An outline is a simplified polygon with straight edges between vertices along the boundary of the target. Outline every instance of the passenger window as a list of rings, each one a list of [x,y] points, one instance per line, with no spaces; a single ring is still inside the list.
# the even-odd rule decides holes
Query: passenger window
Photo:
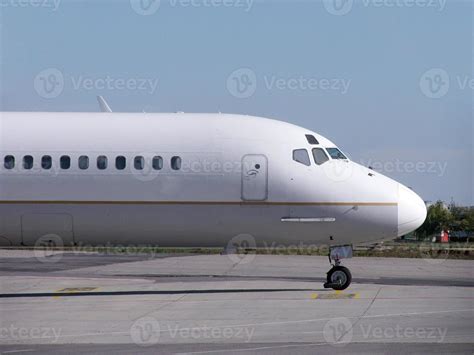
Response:
[[[309,166],[311,165],[309,155],[306,149],[295,149],[297,150],[293,150],[293,160],[304,165]]]
[[[134,159],[134,168],[137,170],[143,170],[144,168],[145,163],[144,158],[143,156],[136,156]]]
[[[182,162],[180,157],[179,156],[175,156],[171,158],[171,168],[174,170],[180,170],[181,168],[181,162]]]
[[[123,156],[117,156],[115,161],[116,169],[119,170],[124,170],[126,166],[126,158]]]
[[[347,159],[345,155],[337,148],[326,148],[327,152],[328,152],[332,159]]]
[[[9,170],[14,168],[15,166],[15,160],[14,156],[10,155],[8,155],[4,157],[4,167]]]
[[[322,148],[314,148],[312,151],[315,163],[318,165],[320,165],[324,163],[329,160],[328,156]]]
[[[154,156],[152,162],[152,166],[154,170],[161,170],[163,167],[163,160],[161,156]]]
[[[61,169],[66,170],[70,168],[70,157],[65,155],[60,157],[60,165]]]
[[[309,144],[314,145],[318,145],[319,143],[317,139],[312,135],[306,134],[308,135],[305,135],[307,140]]]
[[[51,169],[52,165],[52,160],[51,156],[47,155],[46,155],[44,156],[43,156],[41,161],[41,165],[43,169],[47,170]]]
[[[89,168],[89,157],[87,156],[80,156],[78,160],[78,165],[79,169],[84,170],[85,170]]]
[[[23,168],[28,170],[33,168],[33,157],[29,155],[23,157]]]
[[[107,157],[102,155],[97,157],[97,168],[100,170],[105,170],[107,168],[108,162]]]

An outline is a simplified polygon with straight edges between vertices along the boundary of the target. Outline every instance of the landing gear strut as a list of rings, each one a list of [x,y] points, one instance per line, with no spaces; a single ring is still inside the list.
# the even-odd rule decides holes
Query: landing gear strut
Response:
[[[352,276],[348,268],[341,266],[341,259],[346,258],[352,258],[352,245],[345,245],[343,246],[338,246],[330,247],[329,252],[329,261],[332,267],[327,274],[327,281],[324,285],[325,288],[331,288],[335,290],[344,290],[351,284]]]

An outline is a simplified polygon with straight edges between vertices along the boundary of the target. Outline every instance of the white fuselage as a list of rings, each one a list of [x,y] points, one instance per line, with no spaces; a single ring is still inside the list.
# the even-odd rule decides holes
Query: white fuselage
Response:
[[[258,245],[282,244],[291,245],[302,243],[310,245],[358,243],[394,238],[417,228],[425,220],[426,212],[423,201],[412,191],[379,173],[359,165],[347,159],[330,160],[320,165],[315,164],[311,149],[337,147],[333,143],[318,134],[297,126],[274,120],[246,116],[217,114],[72,113],[5,113],[0,114],[0,245],[33,245],[43,235],[59,235],[66,245],[143,244],[158,246],[225,246],[232,238],[241,234],[251,235]],[[307,149],[311,164],[306,165],[292,159],[295,149]],[[306,134],[315,136],[319,144],[309,144]],[[79,159],[88,159],[88,167],[79,168]],[[106,168],[99,169],[97,159],[104,163],[106,158]]]

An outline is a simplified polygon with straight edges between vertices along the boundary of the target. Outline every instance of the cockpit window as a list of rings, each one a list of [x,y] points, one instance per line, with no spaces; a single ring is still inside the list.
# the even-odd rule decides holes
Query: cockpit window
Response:
[[[293,150],[293,160],[302,164],[307,165],[305,166],[310,166],[310,160],[309,155],[306,149],[295,149],[297,150]]]
[[[314,160],[317,165],[320,165],[324,163],[330,159],[322,148],[313,148],[312,151]]]
[[[317,139],[312,135],[307,134],[305,135],[307,140],[309,144],[314,145],[318,145],[319,143]]]
[[[347,159],[345,155],[337,148],[326,148],[327,152],[328,152],[332,159]]]

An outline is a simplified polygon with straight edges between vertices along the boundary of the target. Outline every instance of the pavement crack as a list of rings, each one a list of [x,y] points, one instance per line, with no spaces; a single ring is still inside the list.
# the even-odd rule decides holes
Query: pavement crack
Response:
[[[153,313],[157,312],[170,305],[176,303],[180,301],[187,296],[189,295],[187,294],[183,294],[185,295],[182,295],[176,299],[170,300],[170,301],[165,303],[159,307],[156,308],[149,312],[143,314],[139,317],[135,319],[135,321],[141,318],[149,315]]]
[[[222,273],[222,276],[230,276],[229,273],[236,268],[241,264],[244,259],[245,261],[245,257],[239,257],[239,260],[237,262],[233,262],[233,263],[227,270]]]
[[[355,322],[351,324],[351,326],[343,332],[340,336],[336,341],[336,343],[341,342],[341,341],[348,333],[354,329],[354,328],[368,312],[374,303],[382,289],[382,287],[380,287],[371,301],[364,311],[363,311],[361,315],[357,316]]]

